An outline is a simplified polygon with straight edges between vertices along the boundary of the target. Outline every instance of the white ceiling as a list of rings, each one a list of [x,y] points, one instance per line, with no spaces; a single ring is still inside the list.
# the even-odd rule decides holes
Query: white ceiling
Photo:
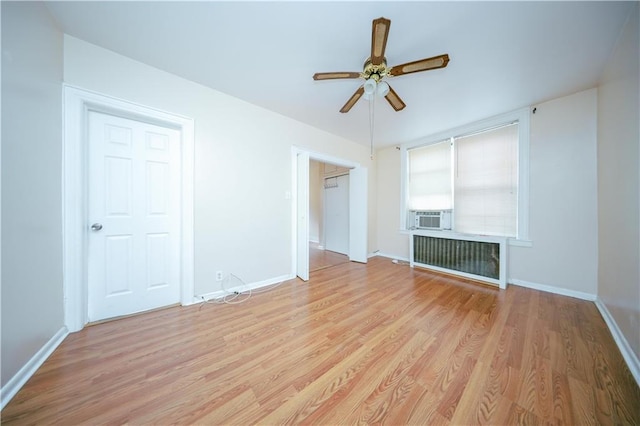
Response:
[[[397,77],[388,81],[408,106],[397,113],[383,99],[375,104],[375,145],[382,146],[409,141],[450,128],[595,86],[633,3],[629,2],[340,2],[154,2],[46,2],[47,6],[63,32],[340,136],[369,145],[369,102],[361,99],[348,114],[342,114],[338,111],[363,80],[312,81],[314,72],[343,71],[360,71],[370,52],[372,19],[383,16],[391,20],[386,56],[389,66],[446,53],[452,59],[447,68]]]

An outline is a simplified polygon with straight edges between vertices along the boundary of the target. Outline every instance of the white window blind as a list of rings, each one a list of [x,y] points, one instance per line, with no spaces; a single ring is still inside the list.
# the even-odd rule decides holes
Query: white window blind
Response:
[[[450,139],[442,142],[422,147],[412,149],[408,151],[409,185],[408,210],[439,210],[452,208],[452,191],[451,146]]]
[[[455,204],[454,215],[455,231],[463,233],[474,233],[515,237],[517,232],[518,180],[518,124],[514,123],[503,127],[468,136],[455,139],[455,169],[454,184]]]

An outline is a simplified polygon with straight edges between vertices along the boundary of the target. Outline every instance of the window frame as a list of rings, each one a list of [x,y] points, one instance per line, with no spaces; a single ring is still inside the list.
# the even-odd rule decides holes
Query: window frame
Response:
[[[441,142],[448,139],[455,138],[491,129],[517,121],[518,125],[518,190],[517,213],[517,229],[515,238],[507,238],[510,245],[532,246],[529,236],[529,178],[530,174],[529,161],[530,133],[530,108],[527,107],[447,130],[413,141],[405,143],[400,146],[401,156],[401,186],[400,209],[400,231],[405,234],[410,232],[407,227],[408,199],[408,150]],[[446,234],[461,234],[454,231],[440,231]]]

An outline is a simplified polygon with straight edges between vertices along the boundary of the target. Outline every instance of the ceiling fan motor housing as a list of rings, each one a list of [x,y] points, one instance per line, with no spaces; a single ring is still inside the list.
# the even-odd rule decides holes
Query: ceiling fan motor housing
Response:
[[[376,65],[372,64],[371,60],[372,59],[368,58],[364,65],[363,70],[362,76],[365,80],[372,79],[377,83],[388,74],[388,71],[386,62],[386,58],[382,60],[380,64]]]

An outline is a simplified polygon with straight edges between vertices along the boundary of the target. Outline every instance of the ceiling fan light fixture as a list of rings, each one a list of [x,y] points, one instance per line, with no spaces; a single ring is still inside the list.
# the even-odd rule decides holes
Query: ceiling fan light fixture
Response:
[[[360,86],[339,112],[344,113],[349,112],[356,102],[361,98],[368,100],[373,100],[377,97],[384,97],[396,112],[404,109],[406,105],[398,95],[383,79],[387,77],[395,77],[407,74],[432,70],[446,67],[449,61],[449,54],[444,54],[388,67],[385,56],[387,40],[391,21],[383,16],[372,21],[371,53],[364,63],[362,72],[331,72],[317,73],[313,75],[313,80],[346,79],[356,79],[361,78],[365,80],[364,85]]]
[[[376,91],[377,91],[377,95],[380,97],[385,97],[389,92],[389,85],[385,81],[381,81],[383,82],[378,83]]]
[[[376,81],[372,78],[368,78],[364,84],[364,91],[365,95],[370,96],[375,94],[377,85]]]

